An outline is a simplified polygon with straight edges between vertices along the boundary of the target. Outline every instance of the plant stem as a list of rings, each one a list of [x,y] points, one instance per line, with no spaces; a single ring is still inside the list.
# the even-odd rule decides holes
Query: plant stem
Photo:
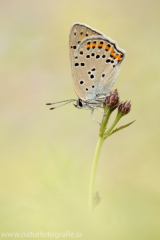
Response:
[[[117,116],[113,123],[106,133],[104,135],[104,140],[107,138],[115,126],[121,118],[122,116],[122,114],[117,114]]]
[[[106,106],[104,109],[104,114],[100,128],[98,141],[97,144],[96,148],[93,162],[92,167],[90,180],[89,193],[89,211],[91,212],[93,209],[93,202],[94,186],[96,173],[98,162],[99,157],[102,146],[104,140],[104,136],[107,123],[108,123],[109,118],[111,114],[111,112]]]
[[[96,148],[94,158],[92,167],[90,180],[89,193],[89,211],[91,212],[93,209],[93,200],[94,186],[96,173],[98,161],[99,157],[103,142],[103,136],[98,135],[100,136],[99,137]]]

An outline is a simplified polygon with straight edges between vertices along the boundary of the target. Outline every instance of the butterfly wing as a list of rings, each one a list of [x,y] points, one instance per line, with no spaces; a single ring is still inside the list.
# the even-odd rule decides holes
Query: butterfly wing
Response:
[[[79,44],[73,55],[72,59],[73,81],[74,88],[78,96],[83,100],[90,100],[95,99],[97,95],[106,95],[111,89],[114,83],[119,70],[120,65],[125,57],[125,51],[119,48],[116,42],[109,38],[103,35],[97,36],[91,36],[83,39]]]
[[[77,23],[77,22],[73,24],[70,31],[69,40],[69,51],[71,64],[72,66],[72,61],[73,55],[78,46],[84,38],[86,38],[90,36],[95,36],[99,35],[103,36],[103,33],[100,32],[95,29],[94,29],[87,25],[82,23]]]

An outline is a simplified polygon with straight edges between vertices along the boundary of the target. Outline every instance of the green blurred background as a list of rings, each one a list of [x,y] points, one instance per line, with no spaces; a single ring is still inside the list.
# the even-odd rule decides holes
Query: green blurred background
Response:
[[[79,1],[67,0],[13,0],[0,0],[0,134],[0,232],[55,232],[78,231],[82,233],[82,239],[129,240],[136,239],[155,240],[160,239],[160,158],[159,153],[160,115],[159,111],[160,79],[159,54],[160,50],[160,0],[136,0],[132,1],[122,0],[83,0]],[[87,209],[89,180],[94,152],[98,136],[99,126],[90,117],[90,111],[75,109],[71,104],[53,111],[49,111],[45,103],[73,98],[77,97],[72,86],[68,44],[69,33],[71,25],[76,21],[85,23],[102,32],[106,35],[117,41],[119,46],[126,50],[127,56],[121,66],[121,70],[114,87],[118,89],[121,100],[132,100],[132,112],[122,119],[119,126],[136,119],[138,120],[130,127],[114,135],[104,143],[100,157],[96,178],[95,190],[99,191],[102,198],[101,202],[89,219]],[[101,113],[95,113],[95,119],[101,119]],[[115,119],[114,113],[111,122]]]

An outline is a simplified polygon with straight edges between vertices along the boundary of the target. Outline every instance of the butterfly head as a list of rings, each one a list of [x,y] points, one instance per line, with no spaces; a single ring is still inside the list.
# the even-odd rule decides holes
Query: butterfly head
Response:
[[[86,104],[80,99],[78,99],[76,104],[74,104],[75,107],[80,109],[84,109]]]
[[[90,103],[85,101],[81,99],[78,99],[76,103],[77,104],[73,104],[76,108],[81,109],[82,109],[90,110],[94,107],[90,105]],[[98,104],[99,106],[99,103]]]

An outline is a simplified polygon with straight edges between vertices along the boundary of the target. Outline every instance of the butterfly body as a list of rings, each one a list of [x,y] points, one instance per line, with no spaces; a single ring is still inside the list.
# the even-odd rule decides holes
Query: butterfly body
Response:
[[[102,107],[102,104],[105,100],[106,96],[108,96],[108,94],[104,96],[100,96],[100,99],[98,96],[94,99],[83,100],[79,98],[77,101],[77,104],[74,104],[74,106],[80,109],[92,110],[93,108]]]

